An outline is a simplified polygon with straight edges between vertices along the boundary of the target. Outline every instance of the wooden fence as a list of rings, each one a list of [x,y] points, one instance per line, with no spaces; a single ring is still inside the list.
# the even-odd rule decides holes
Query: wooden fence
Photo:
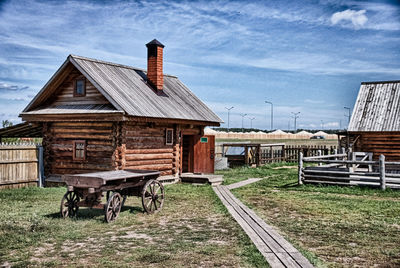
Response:
[[[372,153],[359,153],[338,154],[322,156],[306,157],[300,152],[299,155],[299,163],[298,184],[306,183],[327,184],[352,186],[353,185],[379,187],[383,190],[389,188],[400,189],[400,162],[391,162],[385,161],[385,156],[380,154],[379,161],[372,161]],[[303,166],[307,163],[312,164],[317,164],[317,166]]]
[[[42,147],[31,143],[11,144],[6,144],[2,143],[0,146],[0,189],[13,188],[17,188],[36,185],[43,186],[43,151]]]
[[[231,165],[255,165],[257,166],[269,163],[286,161],[287,162],[297,162],[299,153],[302,152],[304,156],[311,156],[335,154],[337,151],[337,146],[317,146],[295,145],[285,145],[284,143],[270,144],[246,143],[224,143],[219,146],[222,148],[217,148],[216,152],[221,154],[222,157],[227,157]],[[227,152],[229,147],[239,147],[244,149],[242,155],[229,155]]]
[[[304,157],[308,157],[324,155],[336,154],[338,150],[337,146],[315,145],[316,146],[310,145],[312,146],[298,145],[286,145],[285,148],[285,161],[288,162],[298,162],[298,157],[300,152],[302,153]]]

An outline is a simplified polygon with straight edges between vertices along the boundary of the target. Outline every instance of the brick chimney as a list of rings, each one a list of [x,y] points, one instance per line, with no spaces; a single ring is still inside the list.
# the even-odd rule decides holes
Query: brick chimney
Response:
[[[164,45],[159,42],[159,41],[155,39],[145,45],[148,49],[148,56],[147,75],[148,81],[154,88],[158,90],[162,90],[163,88],[163,51]]]

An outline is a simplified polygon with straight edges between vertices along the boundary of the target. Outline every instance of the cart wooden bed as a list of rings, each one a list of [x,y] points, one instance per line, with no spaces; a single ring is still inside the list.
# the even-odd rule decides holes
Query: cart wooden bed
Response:
[[[113,222],[118,216],[127,196],[134,196],[141,197],[143,208],[147,213],[154,213],[161,210],[164,202],[164,187],[157,179],[161,173],[157,171],[141,170],[128,170],[120,170],[91,173],[67,175],[63,175],[63,180],[67,185],[67,192],[62,198],[60,211],[62,218],[72,217],[76,217],[79,207],[86,207],[104,209],[105,217],[106,222]],[[106,192],[106,203],[102,203],[102,198]]]

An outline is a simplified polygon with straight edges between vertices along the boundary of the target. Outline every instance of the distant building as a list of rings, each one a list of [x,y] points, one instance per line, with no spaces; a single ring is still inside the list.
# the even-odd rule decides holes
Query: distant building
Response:
[[[353,148],[353,151],[373,152],[375,161],[381,153],[390,161],[400,161],[400,81],[386,81],[382,82],[362,82],[348,128],[346,137],[341,141],[347,141],[347,145]]]

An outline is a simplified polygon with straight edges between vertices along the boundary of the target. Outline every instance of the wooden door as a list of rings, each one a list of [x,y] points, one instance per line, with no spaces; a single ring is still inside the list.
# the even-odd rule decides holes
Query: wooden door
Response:
[[[207,135],[202,136],[197,134],[194,138],[194,158],[193,165],[194,173],[214,173],[214,167],[215,147],[215,136]]]
[[[194,172],[193,170],[194,150],[193,152],[194,142],[194,138],[197,136],[191,135],[183,135],[182,139],[181,148],[181,173],[185,173],[190,172],[190,173]]]

